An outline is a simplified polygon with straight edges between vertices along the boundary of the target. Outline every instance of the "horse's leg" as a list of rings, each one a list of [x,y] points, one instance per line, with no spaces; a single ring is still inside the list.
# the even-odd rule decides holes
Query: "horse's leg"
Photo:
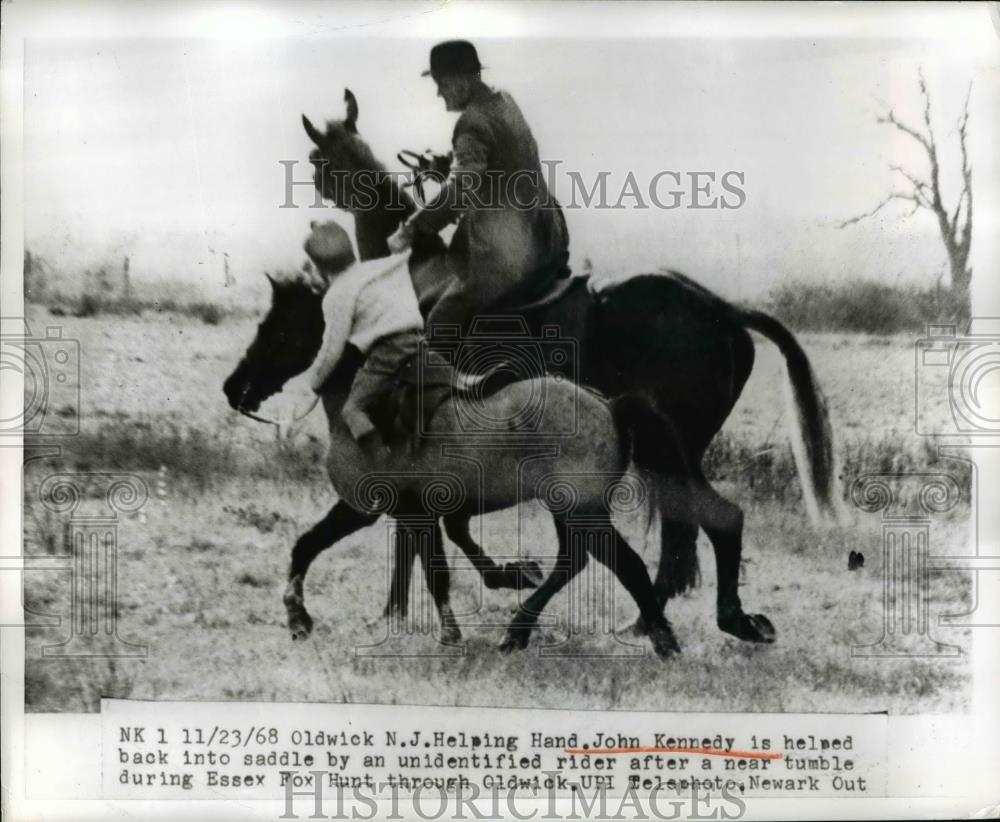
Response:
[[[530,560],[507,563],[501,566],[492,560],[472,538],[469,527],[471,516],[462,514],[454,514],[443,518],[445,531],[450,540],[458,546],[481,575],[486,587],[490,589],[507,588],[520,589],[537,587],[541,579],[541,571],[537,562]]]
[[[690,520],[669,518],[665,510],[661,522],[661,553],[653,585],[658,606],[662,612],[670,599],[687,589],[688,585],[679,585],[675,575],[676,567],[687,557],[694,556],[699,526]],[[643,635],[647,634],[645,621],[641,615],[636,621],[632,629],[636,634]]]
[[[693,497],[694,510],[702,526],[712,543],[717,565],[717,624],[720,629],[746,641],[769,643],[775,640],[775,628],[764,614],[746,614],[743,610],[738,591],[738,585],[742,548],[742,537],[744,516],[740,508],[717,493],[699,472],[696,478],[697,484]]]
[[[319,523],[299,537],[292,551],[289,579],[283,599],[288,616],[288,622],[293,640],[305,639],[312,630],[313,622],[304,605],[304,581],[307,570],[317,555],[341,539],[376,521],[379,516],[359,512],[342,501],[338,501]]]
[[[683,558],[694,554],[699,529],[697,524],[682,520],[671,519],[664,516],[661,525],[661,557],[653,585],[661,610],[670,599],[691,587],[693,579],[679,580],[670,572]],[[695,567],[692,574],[697,575],[697,567]]]
[[[426,582],[433,598],[441,623],[441,640],[446,644],[456,644],[461,641],[461,633],[450,604],[450,571],[439,524],[435,521],[433,527],[433,532],[429,547],[421,541],[419,553],[424,572]]]
[[[652,477],[655,494],[650,504],[659,510],[661,521],[661,550],[653,587],[661,612],[670,599],[692,588],[697,584],[699,575],[696,548],[699,523],[692,504],[692,490],[697,483],[692,477],[699,475],[699,470],[691,467],[701,464],[698,455],[685,449],[679,434],[672,420],[657,411],[659,422],[654,457],[661,472]],[[632,629],[639,635],[646,633],[645,621],[641,615]]]
[[[603,513],[594,518],[594,526],[603,534],[609,535],[610,539],[588,540],[589,549],[595,558],[611,570],[634,599],[640,610],[640,616],[657,654],[663,658],[680,652],[680,647],[669,623],[662,612],[662,605],[658,601],[645,564],[641,558],[612,524],[610,515]]]
[[[417,554],[416,541],[404,528],[400,527],[393,532],[393,546],[392,557],[393,567],[391,572],[389,594],[384,614],[388,619],[405,617],[408,612],[409,592],[414,562]]]
[[[555,522],[559,545],[557,557],[553,568],[549,575],[536,590],[518,608],[500,647],[501,651],[508,652],[525,648],[539,616],[552,597],[587,565],[587,553],[582,547],[572,548],[566,533],[567,523],[564,516],[554,514],[553,518]]]

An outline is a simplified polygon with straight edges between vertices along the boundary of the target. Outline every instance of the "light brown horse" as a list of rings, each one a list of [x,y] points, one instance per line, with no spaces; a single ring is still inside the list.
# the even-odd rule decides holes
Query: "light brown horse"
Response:
[[[449,603],[449,580],[437,517],[458,521],[539,498],[552,512],[560,544],[554,570],[518,609],[502,646],[506,650],[526,647],[532,627],[549,599],[586,565],[588,553],[610,568],[636,601],[656,653],[664,657],[680,649],[658,603],[645,564],[612,524],[611,507],[630,459],[661,474],[683,476],[686,469],[682,453],[661,437],[663,421],[643,398],[632,395],[611,402],[567,380],[547,377],[513,383],[477,401],[475,416],[507,422],[501,439],[468,430],[469,410],[459,395],[445,400],[431,418],[426,433],[409,452],[397,451],[378,464],[356,444],[340,414],[361,356],[351,346],[321,392],[331,440],[327,470],[340,499],[328,515],[295,544],[285,599],[292,636],[306,636],[313,625],[304,604],[303,582],[311,559],[337,538],[388,514],[396,518],[399,537],[423,562],[427,582],[441,619],[441,640],[455,643],[461,634]],[[322,300],[326,282],[318,273],[301,271],[282,279],[272,279],[273,303],[250,347],[223,387],[231,406],[243,412],[255,412],[264,400],[280,390],[287,380],[309,368],[320,349],[324,326]],[[715,520],[727,504],[714,498],[710,493],[700,498],[704,517]],[[597,539],[572,540],[567,529],[584,521],[599,535]],[[405,606],[405,590],[390,593],[390,608]]]

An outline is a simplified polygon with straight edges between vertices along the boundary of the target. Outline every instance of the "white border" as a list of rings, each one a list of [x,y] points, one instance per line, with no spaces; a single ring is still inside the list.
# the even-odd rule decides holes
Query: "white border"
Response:
[[[885,3],[881,4],[727,3],[697,4],[616,3],[612,14],[602,3],[379,2],[340,4],[274,2],[65,2],[11,3],[4,5],[0,50],[2,205],[2,241],[0,245],[0,307],[4,316],[22,316],[23,198],[21,121],[24,37],[43,34],[48,37],[132,37],[309,38],[330,36],[443,38],[450,37],[593,37],[596,30],[603,37],[824,37],[925,38],[954,40],[957,48],[995,59],[1000,41],[1000,15],[995,4]],[[975,658],[989,666],[978,672],[972,716],[966,717],[893,717],[890,726],[890,766],[917,781],[946,772],[955,795],[931,799],[846,800],[837,804],[834,814],[847,818],[973,815],[1000,801],[988,777],[1000,772],[996,740],[1000,739],[996,700],[998,631],[979,631],[975,634]],[[117,815],[244,819],[276,817],[282,808],[275,802],[169,802],[158,806],[115,801],[29,801],[24,799],[23,630],[4,628],[0,648],[3,673],[2,764],[5,810],[12,818],[79,819]],[[830,800],[758,800],[751,803],[748,818],[830,818]],[[0,449],[0,503],[6,512],[21,498],[20,455],[16,447]],[[20,554],[21,522],[9,513],[0,519],[3,554]],[[978,287],[976,314],[1000,317],[1000,288]],[[996,511],[983,511],[980,540],[996,549],[999,533]],[[997,248],[976,248],[977,271],[996,270]],[[21,598],[16,573],[0,575],[0,596]],[[995,462],[980,477],[986,488],[1000,487]],[[4,390],[20,393],[23,386],[5,376]],[[1000,203],[990,203],[979,212],[1000,214]],[[90,718],[65,718],[67,722],[84,727]]]

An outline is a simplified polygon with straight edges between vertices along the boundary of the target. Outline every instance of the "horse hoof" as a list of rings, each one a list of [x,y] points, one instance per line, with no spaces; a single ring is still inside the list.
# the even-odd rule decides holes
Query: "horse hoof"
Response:
[[[298,641],[305,640],[310,634],[313,628],[313,620],[305,610],[289,618],[289,627],[293,641]]]
[[[499,647],[500,652],[507,654],[526,649],[528,644],[528,636],[520,632],[516,633],[509,632]]]
[[[668,658],[680,654],[681,650],[680,646],[671,628],[667,625],[661,625],[649,630],[648,634],[655,653],[662,658]]]
[[[770,620],[762,614],[739,614],[736,618],[725,620],[718,620],[720,629],[744,641],[762,643],[774,643],[776,636],[776,631]]]
[[[441,626],[440,640],[443,644],[450,645],[457,645],[461,643],[462,637],[461,631],[457,625]]]

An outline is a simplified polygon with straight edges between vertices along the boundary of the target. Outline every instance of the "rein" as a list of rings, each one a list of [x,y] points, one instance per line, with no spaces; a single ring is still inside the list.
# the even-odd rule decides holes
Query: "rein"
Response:
[[[448,175],[443,169],[446,162],[450,166],[450,159],[446,156],[436,155],[429,149],[421,155],[409,150],[398,151],[397,159],[415,174],[412,181],[404,183],[404,187],[412,187],[416,192],[420,203],[427,203],[425,192],[425,180],[429,179],[441,184]]]
[[[298,415],[293,417],[287,424],[274,420],[260,416],[242,407],[242,405],[237,410],[244,416],[255,421],[265,424],[275,426],[278,432],[279,436],[284,426],[287,430],[289,436],[294,427],[308,416],[315,409],[321,397],[317,394],[305,411]]]

